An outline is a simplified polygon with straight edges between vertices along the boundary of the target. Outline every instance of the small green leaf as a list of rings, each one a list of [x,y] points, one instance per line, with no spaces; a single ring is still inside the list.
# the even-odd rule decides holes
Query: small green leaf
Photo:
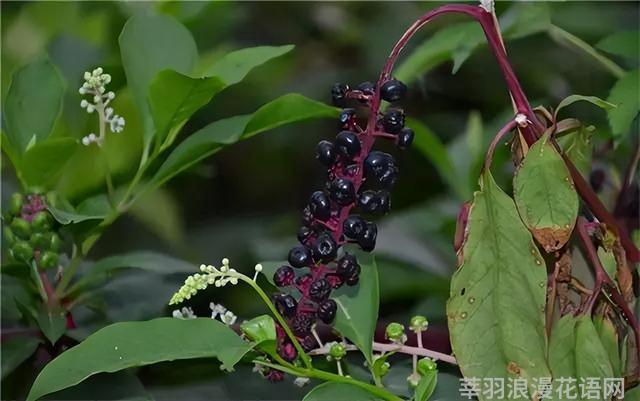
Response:
[[[378,401],[378,398],[367,391],[357,386],[345,383],[327,382],[315,387],[304,397],[303,401]]]
[[[213,319],[201,318],[184,320],[172,318],[160,318],[148,321],[116,323],[101,329],[76,346],[63,353],[48,364],[37,377],[29,393],[27,401],[34,401],[47,394],[73,386],[93,375],[104,372],[116,372],[128,368],[181,359],[206,358],[214,357],[220,360],[223,368],[230,370],[248,352],[252,349],[253,345],[244,341],[225,325]]]
[[[190,32],[174,18],[164,15],[140,14],[132,17],[125,24],[119,38],[119,42],[122,62],[126,75],[128,84],[132,91],[135,102],[142,118],[144,129],[144,141],[145,147],[151,142],[155,129],[148,99],[150,86],[153,80],[160,71],[168,69],[174,70],[182,74],[191,74],[198,56],[196,44]]]
[[[634,31],[623,31],[614,33],[604,38],[594,46],[599,49],[611,54],[633,60],[637,62],[640,57],[640,32],[636,30]]]
[[[616,107],[616,105],[603,100],[599,98],[594,96],[574,95],[570,95],[561,101],[558,105],[554,114],[556,118],[560,111],[560,110],[574,103],[581,101],[585,101],[597,106],[603,109],[608,110]]]
[[[611,321],[601,316],[595,316],[593,322],[602,344],[606,350],[613,372],[613,377],[621,377],[621,376],[625,370],[619,350],[619,343],[616,329]]]
[[[31,140],[40,141],[46,138],[51,132],[62,107],[62,103],[64,91],[64,83],[58,71],[50,61],[46,60],[32,63],[18,70],[14,75],[5,102],[4,113],[7,137],[18,153],[24,152]]]
[[[47,209],[59,223],[64,225],[71,224],[79,223],[84,221],[93,220],[101,220],[105,218],[107,214],[85,214],[71,210],[64,210],[49,206]]]
[[[598,257],[605,271],[611,280],[615,282],[616,277],[617,263],[613,251],[607,250],[601,247],[597,251]]]
[[[63,168],[78,148],[78,143],[75,139],[67,137],[61,138],[53,138],[37,143],[25,152],[17,167],[18,173],[25,185],[42,187],[46,188],[50,187],[53,181],[61,172]]]
[[[372,348],[378,314],[379,302],[379,287],[377,267],[374,259],[369,256],[363,255],[358,258],[361,269],[360,281],[358,286],[346,287],[336,291],[333,297],[338,306],[334,324],[334,328],[358,347],[367,361],[371,366],[373,358]]]
[[[37,348],[40,342],[38,338],[29,336],[23,336],[21,337],[14,337],[2,342],[1,365],[1,378],[3,379],[33,354]]]
[[[241,323],[240,327],[243,333],[252,341],[259,343],[266,341],[276,341],[276,332],[275,323],[272,317],[267,315],[262,315],[247,321]]]
[[[55,344],[58,339],[63,335],[66,330],[66,320],[62,310],[46,311],[48,310],[41,310],[37,317],[37,323],[43,333],[52,344]]]
[[[550,141],[549,131],[533,145],[518,168],[514,177],[514,197],[521,218],[537,240],[548,253],[560,249],[568,240],[573,230],[578,213],[579,201],[571,176],[563,159]]]
[[[253,114],[241,115],[216,121],[208,125],[191,135],[176,147],[156,173],[149,185],[152,188],[160,185],[179,173],[226,146],[260,133],[283,125],[315,118],[336,118],[339,114],[338,109],[331,107],[298,94],[287,94],[264,105]]]
[[[435,390],[437,384],[438,374],[438,370],[433,370],[426,375],[422,376],[418,385],[415,390],[414,401],[425,401],[429,399]]]
[[[292,45],[285,45],[281,46],[262,46],[242,49],[228,53],[222,57],[206,70],[205,76],[215,76],[225,83],[227,86],[235,84],[243,80],[248,73],[254,68],[272,59],[290,52],[296,46]]]
[[[565,155],[568,156],[578,170],[583,176],[588,176],[590,174],[592,166],[591,167],[592,154],[593,148],[591,138],[594,134],[595,130],[593,126],[581,126],[576,132],[557,138],[558,141]]]
[[[608,110],[609,123],[611,127],[614,138],[620,140],[629,133],[631,124],[636,117],[640,109],[640,96],[637,95],[640,93],[640,70],[634,70],[618,80],[611,90],[607,101],[618,106]]]

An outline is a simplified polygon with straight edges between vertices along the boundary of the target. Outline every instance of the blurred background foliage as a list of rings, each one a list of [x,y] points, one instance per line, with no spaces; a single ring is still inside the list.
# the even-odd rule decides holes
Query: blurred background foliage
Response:
[[[295,44],[295,50],[251,72],[245,81],[224,91],[192,118],[180,134],[185,136],[221,117],[250,112],[277,96],[294,91],[327,103],[333,82],[357,83],[375,79],[393,44],[419,15],[441,3],[420,2],[2,2],[2,97],[4,101],[13,71],[46,53],[67,81],[63,113],[52,135],[70,135],[79,139],[90,131],[96,122],[79,107],[82,72],[101,66],[113,76],[112,90],[126,86],[117,38],[126,20],[136,13],[153,11],[173,16],[190,30],[205,62],[234,49],[253,46]],[[401,175],[393,196],[393,211],[381,224],[377,251],[382,285],[381,320],[405,320],[416,311],[426,315],[432,323],[434,348],[447,349],[443,334],[448,279],[456,264],[452,241],[458,209],[474,192],[480,164],[489,139],[513,114],[503,79],[477,28],[469,28],[465,18],[447,17],[432,24],[409,43],[397,73],[409,83],[410,95],[405,105],[417,134],[416,147],[398,156]],[[238,267],[247,268],[262,260],[282,260],[295,240],[301,210],[311,192],[323,185],[324,171],[314,159],[315,143],[337,134],[337,122],[322,120],[288,126],[227,148],[139,200],[130,213],[114,223],[91,252],[91,259],[140,250],[157,251],[194,264],[218,262],[226,256]],[[594,46],[612,33],[637,30],[626,38],[637,49],[639,4],[632,2],[497,3],[509,56],[532,103],[552,106],[571,93],[606,97],[618,77],[612,70],[550,28],[550,23]],[[223,376],[209,363],[188,361],[145,368],[139,375],[157,399],[299,399],[304,390],[294,390],[290,382],[271,386],[243,366],[237,375]],[[104,299],[97,299],[91,310],[75,312],[78,339],[113,321],[149,319],[170,313],[165,304],[183,279],[184,273],[166,275],[138,269],[118,275],[101,289]],[[605,113],[584,103],[570,108],[571,114],[596,127],[592,168],[606,167],[606,183],[616,186],[637,137],[637,126],[625,139],[613,141]],[[134,119],[132,95],[120,92],[115,106],[128,121],[123,135],[114,136],[105,147],[116,184],[132,178],[142,147],[140,123]],[[94,146],[77,153],[69,160],[72,170],[57,182],[57,189],[74,203],[103,191],[103,175]],[[240,286],[201,294],[193,303],[196,313],[207,316],[209,301],[221,302],[242,318],[261,312],[258,302]],[[3,382],[3,396],[22,393],[21,386],[33,377],[32,369],[24,366]],[[509,190],[511,165],[505,149],[499,151],[493,169],[502,187]],[[2,200],[20,188],[3,154]],[[638,67],[638,57],[609,49],[608,56],[626,71]],[[3,302],[3,320],[14,312]],[[127,374],[110,379],[127,384]],[[446,35],[435,32],[455,24]]]

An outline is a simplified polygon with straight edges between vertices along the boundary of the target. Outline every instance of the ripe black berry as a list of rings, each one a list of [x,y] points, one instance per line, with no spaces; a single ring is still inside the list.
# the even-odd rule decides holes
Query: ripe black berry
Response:
[[[330,167],[335,161],[336,157],[336,153],[334,147],[332,143],[326,140],[323,140],[318,143],[316,150],[316,157],[324,166]]]
[[[397,140],[397,145],[399,149],[404,150],[410,147],[414,139],[414,132],[411,128],[405,127],[399,132]]]
[[[349,158],[353,158],[359,155],[361,150],[361,145],[360,141],[355,133],[350,131],[341,131],[336,138],[335,145],[338,153],[344,156]]]
[[[290,250],[288,257],[289,264],[294,267],[299,268],[307,266],[312,262],[312,254],[310,250],[305,246],[296,246]]]
[[[295,298],[290,295],[280,294],[275,297],[274,302],[276,308],[280,314],[287,317],[291,317],[295,314],[297,306],[297,302]]]
[[[375,91],[375,84],[369,81],[367,81],[360,83],[357,87],[357,89],[367,95],[373,95]]]
[[[385,187],[391,187],[395,184],[397,173],[397,169],[393,157],[386,153],[379,151],[373,151],[366,157],[364,168],[366,176],[369,177],[374,178]]]
[[[348,286],[352,286],[356,285],[359,281],[359,274],[357,274],[355,275],[350,277],[346,279],[346,283]]]
[[[340,83],[337,83],[333,85],[331,92],[333,104],[338,107],[344,107],[346,104],[346,94],[350,89],[348,85]]]
[[[377,226],[373,223],[367,223],[367,226],[360,239],[358,241],[359,246],[360,244],[361,249],[367,252],[371,252],[375,248],[377,233]]]
[[[315,218],[319,220],[324,221],[328,220],[331,214],[331,206],[330,201],[326,194],[322,191],[315,191],[311,196],[309,202],[310,209],[311,213]]]
[[[360,271],[360,267],[355,256],[350,254],[347,254],[341,258],[337,263],[336,269],[336,273],[345,279],[347,279],[355,275],[358,275]]]
[[[300,242],[304,244],[308,238],[312,236],[314,232],[315,231],[306,226],[301,226],[303,227],[300,227],[297,233],[297,237]]]
[[[326,279],[322,278],[311,283],[309,290],[309,295],[311,299],[317,302],[321,302],[327,299],[332,289],[330,283]]]
[[[355,109],[351,108],[345,108],[341,113],[339,119],[341,125],[345,125],[348,124],[351,119],[355,118],[356,112],[355,114]]]
[[[282,344],[278,347],[277,351],[280,356],[285,360],[289,362],[293,362],[297,357],[297,352],[295,348],[292,343],[288,342],[283,344]]]
[[[299,340],[300,343],[302,347],[305,352],[308,352],[318,347],[318,345],[317,341],[312,335],[308,335]]]
[[[301,337],[308,335],[314,322],[314,316],[304,313],[300,313],[293,317],[290,322],[290,326],[293,332],[296,336]]]
[[[356,215],[353,215],[344,220],[343,227],[343,234],[347,237],[351,239],[359,239],[366,227],[365,221],[360,217]]]
[[[311,211],[311,209],[309,205],[308,205],[303,209],[302,214],[302,220],[303,224],[308,226],[312,224],[314,220],[314,217]]]
[[[334,319],[336,314],[337,306],[336,302],[332,299],[328,299],[320,304],[317,311],[319,318],[326,324],[330,324]]]
[[[382,119],[382,125],[384,129],[387,133],[395,134],[399,133],[404,126],[405,119],[404,112],[399,109],[391,108],[386,111]]]
[[[384,83],[381,87],[380,91],[381,97],[385,100],[389,102],[394,102],[399,100],[405,96],[407,89],[406,85],[400,81],[395,79],[390,79]]]
[[[390,199],[388,191],[376,191],[368,190],[362,192],[359,196],[359,205],[362,211],[366,213],[377,213],[384,214],[388,212],[390,208]]]
[[[328,233],[324,232],[318,236],[313,246],[313,255],[315,260],[319,260],[326,263],[334,259],[337,253],[337,245],[335,241],[332,236]]]
[[[355,189],[352,182],[347,179],[339,178],[332,181],[330,185],[330,195],[333,200],[340,205],[343,206],[349,205],[355,201]]]
[[[292,284],[295,277],[295,273],[291,267],[286,265],[278,268],[274,274],[273,279],[275,285],[279,287],[284,287]]]

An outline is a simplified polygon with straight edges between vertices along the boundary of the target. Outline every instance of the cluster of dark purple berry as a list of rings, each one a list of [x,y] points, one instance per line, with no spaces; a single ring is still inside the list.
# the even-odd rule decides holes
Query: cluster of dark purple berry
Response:
[[[376,113],[375,119],[370,118],[365,130],[360,126],[355,108],[347,108],[352,102],[354,106],[359,103],[368,107],[371,111],[379,107],[380,99],[393,103],[404,97],[407,89],[403,83],[395,79],[388,79],[377,92],[374,84],[367,82],[360,84],[355,90],[344,84],[335,84],[332,90],[333,105],[344,108],[340,116],[340,130],[333,143],[323,139],[317,146],[317,159],[328,168],[328,180],[325,189],[313,192],[303,212],[303,224],[297,235],[300,244],[290,250],[288,257],[289,265],[282,266],[274,274],[274,283],[279,287],[294,286],[301,295],[299,299],[284,293],[275,295],[273,299],[278,310],[287,320],[292,331],[306,352],[318,346],[311,330],[317,319],[327,324],[333,323],[337,308],[336,302],[329,298],[331,291],[345,284],[351,286],[358,284],[361,268],[355,256],[339,250],[346,243],[356,243],[363,251],[370,252],[375,248],[377,233],[376,224],[350,212],[357,207],[362,214],[386,214],[390,209],[389,189],[395,184],[398,171],[394,158],[390,154],[379,151],[370,151],[377,136],[394,140],[400,149],[406,149],[411,145],[414,135],[412,129],[404,127],[405,118],[403,110],[392,107],[382,114]],[[286,360],[291,361],[297,358],[296,350],[288,340],[282,328],[278,328],[278,353]],[[309,268],[307,273],[297,275],[294,269]]]

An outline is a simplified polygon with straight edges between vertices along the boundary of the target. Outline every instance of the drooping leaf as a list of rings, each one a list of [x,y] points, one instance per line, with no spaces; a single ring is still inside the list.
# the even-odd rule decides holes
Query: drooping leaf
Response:
[[[48,187],[52,182],[61,172],[63,168],[77,149],[79,145],[75,139],[67,137],[62,138],[52,138],[41,142],[37,142],[25,152],[19,164],[16,168],[20,177],[26,185],[31,186]]]
[[[637,93],[640,93],[640,70],[634,70],[618,80],[611,90],[607,101],[618,106],[608,110],[609,123],[611,127],[614,138],[620,140],[629,133],[631,124],[636,117],[640,109],[640,98]]]
[[[574,165],[583,176],[588,176],[591,171],[591,163],[593,148],[591,138],[594,134],[595,130],[593,126],[582,126],[573,133],[561,137],[557,139],[565,155],[567,155]]]
[[[358,258],[361,269],[359,285],[351,287],[347,286],[335,291],[333,298],[337,304],[337,310],[334,324],[334,328],[358,347],[363,354],[368,363],[372,364],[372,347],[378,315],[379,301],[379,286],[377,266],[373,258],[363,255]]]
[[[55,344],[59,338],[63,335],[66,330],[66,319],[62,310],[53,310],[49,311],[42,309],[37,316],[37,321],[38,325],[45,336],[52,344]]]
[[[73,223],[78,223],[89,220],[102,220],[107,216],[104,214],[85,214],[78,212],[70,210],[64,210],[49,206],[48,209],[56,220],[61,224],[65,225]]]
[[[359,387],[350,384],[333,382],[327,382],[315,387],[304,397],[303,401],[356,401],[378,401],[378,398],[369,392]]]
[[[64,91],[64,82],[54,65],[48,59],[34,62],[18,70],[14,75],[7,96],[4,107],[4,115],[7,137],[18,153],[24,152],[31,141],[37,142],[46,138],[51,132],[61,109]]]
[[[558,105],[555,111],[555,117],[559,114],[560,110],[573,104],[581,101],[588,102],[603,109],[608,110],[616,107],[616,105],[603,100],[595,96],[574,95],[570,95],[562,100]]]
[[[272,59],[290,52],[296,46],[292,45],[284,45],[282,46],[261,46],[242,49],[228,53],[215,62],[212,66],[207,69],[205,75],[208,76],[214,76],[222,81],[228,86],[242,81],[249,72],[254,68]]]
[[[536,239],[548,253],[561,248],[568,241],[576,221],[579,204],[578,196],[569,172],[563,159],[550,141],[549,131],[533,145],[518,168],[514,177],[514,196],[518,211],[524,222]]]
[[[41,341],[36,337],[28,336],[21,336],[19,337],[14,337],[2,342],[1,365],[1,379],[3,379],[32,355]]]
[[[421,378],[415,390],[414,401],[425,401],[429,399],[433,393],[437,385],[438,373],[437,369],[429,372]]]
[[[616,32],[604,38],[594,46],[599,49],[611,54],[637,61],[640,55],[640,33],[637,29],[636,31],[626,31]]]
[[[171,318],[161,318],[148,321],[117,323],[104,328],[90,336],[83,342],[63,353],[48,364],[37,377],[26,400],[34,401],[47,394],[70,387],[97,373],[108,372],[115,372],[132,367],[148,365],[160,362],[180,359],[207,358],[215,357],[222,362],[222,367],[229,370],[248,352],[253,348],[253,344],[245,342],[229,328],[220,322],[210,318],[201,318],[184,320]]]
[[[182,74],[190,74],[196,62],[198,56],[196,44],[190,32],[174,18],[164,15],[140,14],[132,17],[127,21],[119,37],[119,43],[123,66],[126,74],[128,84],[132,91],[135,102],[142,118],[144,129],[144,140],[145,146],[151,142],[155,129],[148,100],[149,90],[152,81],[160,71],[168,69],[174,70]]]
[[[534,378],[551,376],[546,364],[545,323],[544,316],[547,278],[545,264],[529,232],[520,219],[513,200],[498,187],[490,173],[486,171],[482,177],[481,191],[475,193],[467,225],[468,234],[461,250],[462,262],[452,278],[447,313],[452,348],[464,377],[491,378],[524,378],[531,386]],[[488,399],[485,395],[481,394],[480,401]]]
[[[314,118],[333,118],[339,116],[339,110],[297,94],[287,94],[264,105],[253,114],[241,115],[215,121],[188,137],[170,154],[168,158],[159,169],[149,184],[153,189],[184,170],[224,147],[237,141],[286,124]]]

